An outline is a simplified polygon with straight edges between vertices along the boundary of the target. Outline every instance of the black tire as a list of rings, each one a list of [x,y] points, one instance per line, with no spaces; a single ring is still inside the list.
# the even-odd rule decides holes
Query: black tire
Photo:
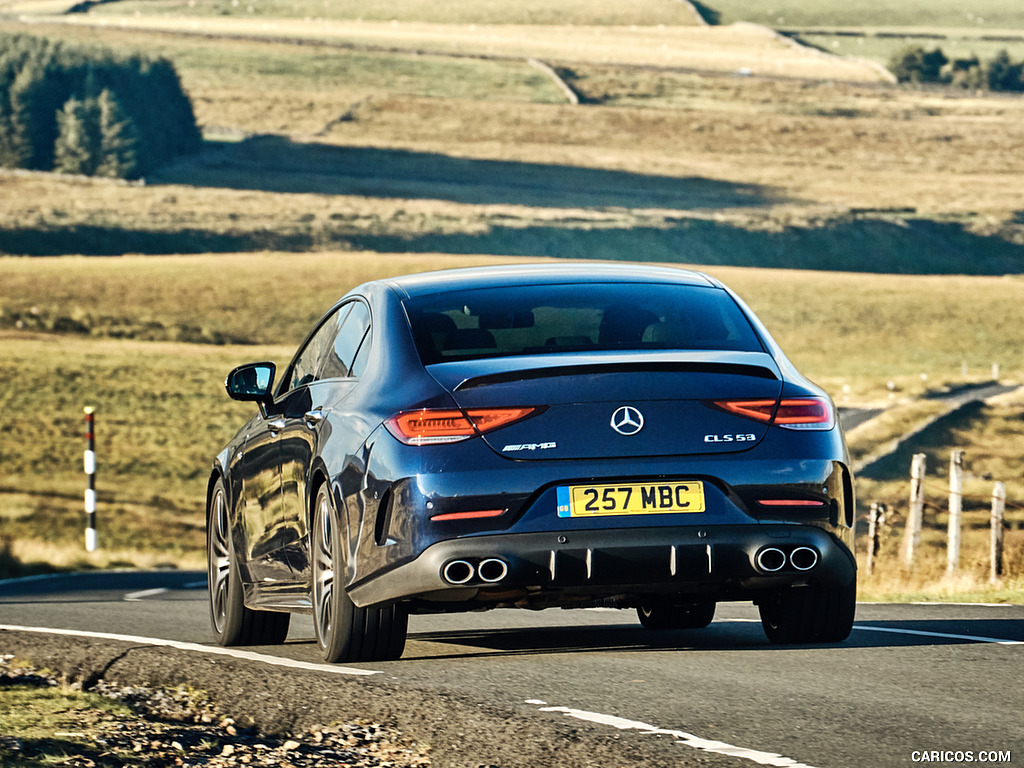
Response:
[[[683,604],[660,603],[649,605],[643,605],[637,608],[637,614],[641,624],[647,629],[656,630],[681,629],[697,629],[707,627],[713,620],[717,603],[711,601],[706,601],[697,603]]]
[[[377,608],[361,608],[354,605],[344,588],[345,549],[338,516],[326,483],[318,489],[313,509],[311,534],[312,577],[313,581],[311,598],[314,608],[314,625],[318,646],[324,660],[329,663],[389,660],[399,658],[404,650],[408,624],[408,614],[404,606],[394,605]]]
[[[760,602],[758,607],[764,632],[771,642],[777,644],[805,644],[842,642],[848,637],[852,629],[856,610],[856,580],[847,585],[819,585],[789,588],[773,594]]]
[[[290,620],[290,613],[251,610],[244,605],[241,580],[232,542],[226,493],[222,479],[218,479],[210,496],[207,518],[208,589],[211,624],[217,643],[222,646],[255,645],[273,645],[283,643],[287,637]]]

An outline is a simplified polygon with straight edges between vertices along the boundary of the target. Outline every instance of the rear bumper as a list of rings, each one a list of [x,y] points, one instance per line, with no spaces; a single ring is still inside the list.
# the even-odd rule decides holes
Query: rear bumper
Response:
[[[348,589],[352,600],[360,606],[415,599],[451,605],[450,610],[505,606],[542,608],[613,597],[628,600],[651,595],[692,595],[714,600],[753,599],[761,592],[786,586],[815,583],[848,584],[856,575],[856,563],[848,548],[829,533],[815,526],[787,524],[731,525],[610,529],[467,536],[440,542],[426,548],[418,558]]]

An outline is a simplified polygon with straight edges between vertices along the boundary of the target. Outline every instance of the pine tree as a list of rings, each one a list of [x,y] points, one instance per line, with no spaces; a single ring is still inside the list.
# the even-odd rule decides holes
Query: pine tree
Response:
[[[1007,51],[1004,49],[999,51],[989,63],[986,69],[987,80],[989,89],[995,91],[1024,91],[1024,62],[1013,63]]]
[[[138,149],[138,135],[134,121],[125,112],[115,94],[108,89],[104,89],[97,100],[98,110],[99,156],[95,171],[96,175],[119,178],[135,178],[139,172]]]
[[[16,133],[11,120],[11,112],[9,99],[6,93],[0,93],[0,167],[14,168],[22,167],[24,159],[23,153],[19,150]]]
[[[11,167],[32,168],[44,168],[45,152],[36,138],[45,130],[39,105],[40,100],[40,79],[37,69],[38,65],[28,61],[15,77],[10,87],[8,95],[10,108],[9,117],[10,127],[9,142],[5,152],[9,158]]]
[[[71,97],[57,115],[58,134],[54,150],[54,170],[61,173],[88,175],[95,174],[100,154],[99,117],[99,107],[96,99],[81,100]]]

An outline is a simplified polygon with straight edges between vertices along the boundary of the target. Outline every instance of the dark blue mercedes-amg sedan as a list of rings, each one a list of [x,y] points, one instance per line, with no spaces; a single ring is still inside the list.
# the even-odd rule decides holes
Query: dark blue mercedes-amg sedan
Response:
[[[396,659],[403,652],[409,613],[470,611],[490,608],[609,607],[633,609],[649,629],[699,628],[711,623],[717,601],[756,602],[767,637],[777,643],[830,643],[846,639],[854,619],[856,588],[853,477],[833,404],[825,392],[800,375],[752,312],[728,288],[705,274],[668,268],[587,263],[451,270],[369,282],[350,291],[317,323],[279,378],[273,362],[245,364],[230,373],[225,384],[231,398],[255,402],[259,409],[215,459],[208,485],[208,551],[211,620],[221,645],[283,643],[292,611],[312,614],[321,655],[328,661]]]

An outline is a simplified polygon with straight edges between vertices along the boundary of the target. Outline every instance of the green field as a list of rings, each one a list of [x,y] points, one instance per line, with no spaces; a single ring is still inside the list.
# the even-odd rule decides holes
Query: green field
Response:
[[[840,56],[866,57],[886,66],[896,53],[907,47],[922,47],[929,51],[939,48],[950,59],[977,57],[982,62],[990,61],[999,52],[1005,50],[1015,62],[1024,59],[1024,28],[1015,34],[989,39],[982,35],[969,35],[958,32],[943,32],[927,36],[890,34],[883,37],[873,34],[848,34],[840,35],[800,30],[797,37],[803,42]]]
[[[814,0],[770,0],[766,2],[752,3],[745,0],[709,0],[701,4],[720,14],[720,23],[729,24],[738,21],[749,21],[773,27],[906,27],[913,28],[932,27],[986,29],[1024,29],[1024,7],[1016,0],[987,0],[966,3],[961,0],[901,0],[897,3],[880,0],[852,0],[842,3],[829,2],[825,3]]]
[[[162,14],[262,16],[284,18],[314,18],[373,21],[425,22],[455,24],[537,24],[613,25],[692,24],[695,19],[683,4],[669,0],[640,0],[626,4],[612,0],[519,0],[510,3],[499,0],[476,0],[459,3],[416,0],[397,0],[393,2],[358,2],[354,0],[242,0],[194,0],[123,0],[98,6],[93,12]]]
[[[475,0],[471,3],[449,3],[406,0],[385,3],[344,1],[325,3],[320,0],[239,0],[123,0],[99,5],[92,12],[163,14],[264,16],[286,18],[315,18],[399,22],[422,21],[463,24],[541,24],[614,25],[691,24],[694,18],[681,3],[670,0],[647,0],[626,4],[607,0],[589,1],[577,0],[501,2],[497,0]],[[812,0],[776,0],[756,4],[741,0],[709,0],[699,3],[707,16],[724,25],[744,20],[772,27],[815,26],[868,27],[937,27],[983,29],[1024,29],[1024,11],[1016,0],[987,0],[966,4],[957,0],[908,0],[895,4],[881,0],[857,0],[841,4],[816,2]]]
[[[727,24],[739,21],[749,21],[782,30],[804,42],[836,55],[867,58],[886,66],[895,53],[906,46],[921,46],[927,49],[940,48],[950,58],[977,56],[983,61],[990,60],[999,50],[1007,50],[1015,62],[1024,58],[1024,6],[1014,0],[987,0],[983,2],[964,3],[957,0],[910,0],[906,2],[892,3],[875,0],[858,0],[841,4],[813,2],[806,0],[780,0],[754,4],[737,0],[712,0],[703,4],[717,14],[718,23]]]

